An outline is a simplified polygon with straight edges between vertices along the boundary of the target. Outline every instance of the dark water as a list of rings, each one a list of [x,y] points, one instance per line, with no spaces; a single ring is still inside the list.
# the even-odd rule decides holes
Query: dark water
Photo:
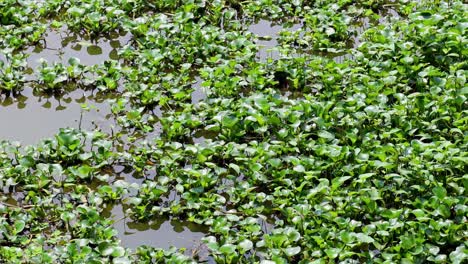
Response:
[[[110,109],[109,105],[102,96],[96,96],[86,91],[78,90],[61,96],[33,95],[31,88],[26,87],[20,95],[12,97],[4,94],[0,95],[0,139],[18,141],[25,145],[38,143],[41,139],[51,137],[61,128],[69,127],[86,129],[90,130],[109,126],[108,115],[110,115]],[[44,40],[40,45],[28,48],[25,53],[30,55],[27,61],[29,67],[33,70],[39,66],[39,59],[46,59],[49,65],[56,61],[67,65],[70,58],[77,57],[83,65],[91,65],[98,64],[110,59],[118,59],[117,50],[128,42],[131,38],[131,34],[123,34],[113,33],[103,38],[93,40],[85,36],[75,34],[63,27],[59,29],[49,29],[44,35]],[[31,80],[34,75],[29,75],[27,79]],[[0,55],[1,60],[4,56]]]
[[[274,48],[278,46],[278,35],[280,31],[286,29],[292,31],[300,29],[302,25],[300,24],[295,24],[289,28],[285,28],[284,26],[275,24],[271,21],[261,20],[257,23],[253,24],[249,27],[249,31],[253,33],[261,39],[256,42],[259,47],[259,51],[257,55],[261,61],[265,61],[269,58],[276,59],[280,57],[279,51]]]
[[[257,44],[259,47],[259,51],[257,55],[260,61],[265,61],[269,58],[275,60],[280,58],[280,53],[278,50],[278,35],[282,30],[295,31],[302,27],[302,23],[298,23],[294,24],[290,27],[285,27],[282,25],[275,24],[274,22],[266,20],[259,20],[257,23],[250,25],[248,30],[259,37]],[[387,4],[379,12],[380,17],[378,21],[371,22],[368,18],[359,19],[358,23],[351,25],[350,29],[356,31],[357,35],[352,37],[349,44],[349,48],[358,48],[362,41],[361,36],[368,28],[374,24],[380,24],[385,23],[391,20],[400,18],[399,13],[394,8],[394,4]],[[318,53],[314,55],[317,55],[331,57],[337,62],[341,63],[348,59],[352,59],[351,54],[328,54]]]
[[[103,38],[91,39],[84,35],[79,35],[68,31],[66,27],[62,27],[61,29],[48,29],[44,35],[44,40],[40,45],[27,49],[26,53],[30,54],[28,61],[28,65],[34,70],[39,64],[39,59],[44,58],[50,65],[54,62],[60,62],[66,64],[70,58],[74,57],[79,58],[82,64],[87,65],[92,65],[99,64],[107,60],[118,60],[118,49],[128,43],[132,37],[130,33],[124,34],[120,34],[115,32]]]
[[[192,144],[198,144],[205,145],[206,141],[209,140],[215,140],[218,135],[218,133],[216,132],[204,130],[196,130],[192,135]]]
[[[195,78],[195,82],[192,86],[194,90],[191,95],[191,100],[193,104],[195,104],[206,99],[207,96],[203,89],[202,84],[203,80],[199,77],[198,76]]]
[[[90,92],[78,91],[73,92],[64,96],[56,97],[37,97],[31,94],[31,90],[26,90],[20,95],[13,97],[0,94],[0,140],[5,139],[5,140],[18,141],[24,145],[37,144],[41,139],[53,137],[58,132],[60,128],[71,127],[92,130],[98,127],[105,127],[109,122],[107,118],[110,113],[110,108],[105,99],[90,94]],[[82,107],[89,108],[87,111]]]
[[[137,223],[128,218],[124,218],[125,213],[121,205],[116,205],[111,209],[112,218],[116,221],[114,226],[118,231],[118,236],[121,240],[123,246],[135,249],[137,247],[143,245],[152,246],[158,248],[169,249],[170,246],[174,246],[178,248],[184,248],[188,249],[188,255],[193,250],[195,251],[201,244],[201,240],[206,234],[208,232],[207,227],[174,219],[171,219],[163,217],[146,223]]]
[[[118,232],[118,237],[121,241],[123,246],[134,249],[143,245],[152,246],[158,248],[169,249],[170,245],[179,248],[184,248],[188,249],[187,254],[190,254],[191,250],[196,250],[201,244],[201,239],[208,234],[208,227],[189,222],[184,221],[174,218],[170,218],[161,216],[146,222],[137,222],[126,216],[125,207],[119,204],[111,205],[103,209],[103,215],[110,218],[115,221],[114,226]],[[114,178],[110,181],[123,180],[129,183],[142,184],[145,179],[153,180],[156,176],[156,171],[146,171],[142,173],[136,173],[131,167],[127,167],[123,165],[115,165],[104,172]],[[179,199],[175,191],[171,191],[166,198],[163,198],[163,202],[168,202]],[[131,190],[128,195],[133,196],[137,195],[136,190]]]

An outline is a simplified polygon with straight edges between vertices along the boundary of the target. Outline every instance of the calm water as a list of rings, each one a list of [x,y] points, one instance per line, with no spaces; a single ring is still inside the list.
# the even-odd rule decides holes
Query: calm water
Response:
[[[114,33],[105,38],[94,39],[90,39],[86,36],[79,35],[68,31],[66,27],[64,27],[60,30],[47,30],[44,36],[44,42],[35,47],[31,47],[26,51],[30,55],[28,59],[28,63],[31,68],[34,69],[39,65],[39,59],[43,58],[47,60],[49,64],[56,62],[67,63],[70,58],[74,57],[79,58],[82,64],[87,65],[92,65],[99,64],[107,60],[118,60],[117,50],[129,42],[132,37],[131,34],[119,35],[118,33]]]
[[[208,234],[208,227],[172,218],[164,217],[159,217],[143,223],[133,221],[130,217],[126,217],[125,208],[120,204],[115,204],[103,209],[103,215],[109,217],[115,221],[114,226],[118,232],[118,237],[122,242],[123,246],[134,249],[141,245],[145,245],[167,249],[171,246],[188,249],[187,253],[189,254],[191,249],[195,250],[201,243],[201,239]],[[123,180],[130,183],[142,184],[145,179],[141,173],[135,173],[131,167],[126,167],[122,165],[115,165],[104,173],[113,176],[113,180]],[[178,198],[172,190],[168,197],[164,198],[162,202],[168,202]],[[147,171],[143,173],[149,179],[154,179],[156,175],[156,171]],[[128,195],[135,196],[137,193],[133,191]]]
[[[300,29],[302,25],[300,24],[295,24],[290,28],[285,28],[281,25],[277,25],[270,21],[265,20],[261,20],[257,23],[253,24],[249,27],[249,31],[253,33],[263,39],[256,42],[259,47],[259,51],[257,55],[261,61],[265,61],[269,58],[275,59],[279,58],[280,54],[278,50],[274,49],[278,44],[278,35],[281,30],[286,29],[292,31]],[[266,37],[271,38],[266,41]]]
[[[41,139],[51,137],[58,132],[59,128],[71,127],[92,130],[98,127],[108,132],[109,122],[108,118],[111,112],[108,104],[103,96],[94,95],[87,91],[77,90],[62,96],[34,96],[30,88],[26,87],[21,95],[13,97],[0,94],[0,139],[18,141],[25,145],[38,143]],[[64,27],[59,30],[49,29],[44,35],[44,40],[39,46],[27,48],[26,53],[30,55],[27,61],[29,67],[34,70],[39,64],[39,59],[44,58],[50,64],[57,61],[68,65],[68,60],[72,57],[79,58],[82,64],[91,65],[98,64],[110,59],[118,59],[117,50],[128,42],[131,38],[130,34],[111,33],[108,37],[92,40],[86,37],[72,33]],[[84,103],[89,110],[84,110],[82,106]],[[27,79],[31,80],[34,75],[29,75]]]
[[[25,145],[36,144],[42,139],[52,137],[62,128],[68,127],[77,128],[87,129],[92,130],[98,127],[105,128],[109,122],[107,119],[111,112],[108,103],[101,98],[91,95],[90,92],[76,91],[60,98],[50,97],[51,98],[34,96],[27,89],[22,95],[14,97],[7,97],[4,95],[0,95],[0,139],[4,139],[14,141],[18,141]],[[87,111],[82,108],[82,104],[86,104],[91,110]]]
[[[111,211],[111,217],[117,222],[113,225],[118,231],[118,237],[122,240],[122,245],[133,249],[139,246],[144,245],[167,249],[171,246],[188,249],[188,254],[190,254],[191,250],[195,250],[201,244],[201,240],[206,234],[208,232],[207,227],[183,221],[162,217],[156,220],[150,221],[147,223],[138,223],[124,218],[125,213],[121,205],[115,205]]]
[[[198,76],[195,78],[195,82],[192,86],[194,90],[191,95],[191,101],[194,105],[195,104],[206,99],[207,96],[203,89],[202,84],[203,80],[199,77]]]

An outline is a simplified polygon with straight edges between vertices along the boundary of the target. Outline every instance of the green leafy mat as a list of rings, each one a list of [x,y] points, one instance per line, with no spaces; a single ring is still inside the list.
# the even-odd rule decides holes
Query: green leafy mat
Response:
[[[79,89],[107,94],[112,111],[112,131],[88,131],[65,128],[33,147],[5,141],[0,142],[0,262],[5,263],[340,263],[466,263],[468,256],[467,192],[468,184],[468,124],[467,47],[468,5],[460,1],[310,1],[254,0],[250,1],[52,0],[2,0],[0,4],[0,89],[2,96],[14,98],[29,89],[39,94],[63,95]],[[28,63],[28,48],[43,45],[48,30],[59,32],[64,29],[93,43],[96,39],[131,34],[130,42],[118,49],[118,56],[96,65],[85,65],[77,58],[55,63],[44,60],[33,70]],[[191,248],[154,248],[146,244],[134,249],[125,247],[113,223],[123,220],[110,217],[111,207],[121,205],[126,212],[124,218],[143,223],[163,218],[192,223],[205,233],[205,237]],[[259,36],[251,32],[262,20],[279,26],[276,36]],[[115,171],[116,165],[130,169],[133,178],[123,178]],[[99,46],[88,46],[88,54],[101,54]]]

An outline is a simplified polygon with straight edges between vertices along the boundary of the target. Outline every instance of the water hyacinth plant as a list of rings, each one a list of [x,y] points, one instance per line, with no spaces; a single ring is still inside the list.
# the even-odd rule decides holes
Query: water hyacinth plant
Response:
[[[0,138],[0,263],[401,263],[466,263],[468,259],[468,142],[467,29],[468,5],[461,0],[447,1],[300,1],[203,1],[76,0],[10,1],[0,2],[0,88],[3,112],[27,96],[62,96],[92,93],[108,99],[107,127],[96,124],[95,129],[74,128],[64,127],[32,146]],[[85,35],[90,44],[80,58],[47,47],[35,53],[33,47],[45,42],[51,32]],[[84,60],[110,53],[96,44],[109,41],[114,54],[91,65]],[[29,59],[31,55],[44,57],[36,68]],[[111,42],[128,35],[128,42]],[[9,130],[8,122],[2,121],[2,129]]]

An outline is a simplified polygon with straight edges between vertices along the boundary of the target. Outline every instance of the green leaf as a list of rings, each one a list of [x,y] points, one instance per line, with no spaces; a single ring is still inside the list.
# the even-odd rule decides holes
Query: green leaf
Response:
[[[407,250],[412,248],[415,247],[415,238],[411,235],[405,235],[400,237],[401,241],[401,244],[402,248],[407,249]]]
[[[240,167],[238,165],[231,163],[229,165],[230,169],[231,167],[238,175],[240,172]]]
[[[351,243],[353,241],[353,237],[350,232],[344,231],[343,230],[340,234],[340,237],[343,242],[347,244]]]
[[[114,257],[121,257],[125,255],[125,249],[122,247],[118,246],[114,246],[113,248],[112,255]]]
[[[244,240],[239,243],[239,246],[241,250],[241,252],[245,252],[248,251],[253,248],[253,242],[247,239]]]
[[[35,159],[30,156],[23,156],[25,157],[21,158],[20,163],[22,166],[29,167],[33,167],[35,164]]]
[[[94,170],[93,168],[88,165],[83,165],[77,168],[73,168],[69,169],[72,170],[74,174],[75,175],[82,179],[86,179],[90,178],[91,174]]]
[[[77,135],[72,132],[64,131],[62,130],[56,137],[60,145],[61,145],[65,146],[71,150],[75,150],[79,144],[80,142],[79,137],[78,139]]]
[[[370,243],[374,242],[374,239],[371,237],[362,233],[357,233],[354,235],[359,242],[364,243]]]
[[[289,247],[285,249],[284,250],[285,254],[289,257],[291,257],[300,253],[301,251],[301,247],[297,246],[298,247]]]
[[[17,220],[19,221],[15,221],[14,224],[15,229],[16,233],[19,233],[23,231],[25,227],[26,224],[25,223],[23,220]]]
[[[223,127],[230,128],[234,127],[237,124],[238,120],[236,117],[232,116],[224,116],[222,119],[222,123]]]
[[[131,264],[132,262],[129,258],[125,257],[120,257],[118,258],[114,258],[112,261],[113,264]]]
[[[299,164],[295,166],[294,166],[293,170],[296,172],[303,173],[305,172],[305,170],[304,166],[303,166]]]
[[[92,45],[88,47],[87,46],[87,50],[88,54],[93,55],[99,55],[103,53],[103,52],[102,48],[96,45]]]
[[[328,248],[330,249],[326,249],[325,252],[330,259],[336,259],[341,251],[341,249],[337,248]]]
[[[465,247],[464,245],[461,245],[457,247],[456,250],[451,253],[450,254],[449,256],[452,263],[456,264],[467,263],[464,261],[468,260],[468,251]]]
[[[281,160],[276,158],[274,159],[269,159],[268,162],[272,167],[276,168],[280,166],[281,164]]]
[[[332,35],[336,32],[335,29],[334,29],[330,27],[327,27],[325,32],[328,36]]]
[[[219,249],[219,253],[220,251],[221,253],[226,255],[230,255],[235,253],[236,249],[235,245],[231,244],[226,244],[222,245]]]
[[[335,190],[339,188],[344,182],[353,177],[349,176],[344,176],[342,177],[334,178],[332,181],[332,189]]]
[[[68,63],[71,65],[79,65],[80,63],[80,59],[75,57],[71,57],[70,59],[69,57]]]
[[[71,14],[72,16],[77,17],[82,16],[85,12],[85,10],[81,8],[75,7],[77,6],[73,6],[69,8],[68,7],[67,13]]]
[[[75,218],[77,216],[74,213],[70,212],[63,212],[60,216],[60,217],[62,220],[67,222]]]
[[[101,242],[98,247],[99,251],[100,252],[102,256],[109,256],[113,253],[114,249],[114,247],[108,242]]]
[[[436,197],[440,199],[441,200],[445,198],[447,193],[446,189],[440,186],[437,186],[432,189],[432,191]]]
[[[318,136],[322,138],[329,139],[327,140],[332,140],[336,137],[333,134],[327,131],[322,130],[318,132]]]

